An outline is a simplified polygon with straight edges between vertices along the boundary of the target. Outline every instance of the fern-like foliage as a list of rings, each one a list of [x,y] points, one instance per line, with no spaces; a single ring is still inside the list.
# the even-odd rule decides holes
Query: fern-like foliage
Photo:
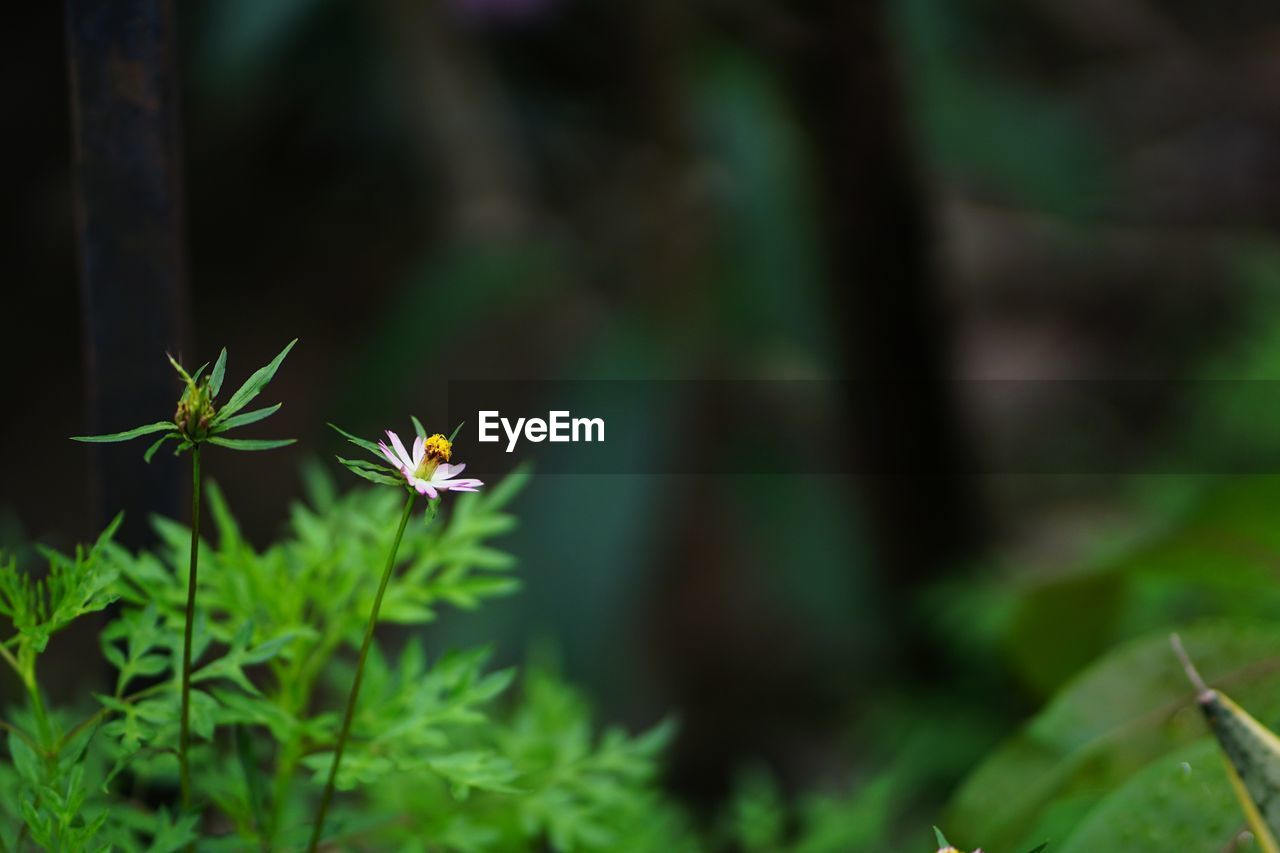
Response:
[[[338,495],[329,477],[313,469],[307,473],[308,499],[292,507],[285,536],[263,550],[247,542],[216,485],[206,489],[214,536],[200,542],[199,609],[193,628],[191,694],[192,765],[201,815],[145,805],[176,800],[179,694],[189,529],[169,519],[152,519],[160,545],[136,554],[110,541],[115,524],[93,545],[70,556],[47,552],[49,571],[37,581],[9,561],[0,562],[0,612],[13,625],[14,636],[0,645],[32,699],[5,712],[10,761],[0,766],[0,849],[125,850],[294,849],[304,844],[337,735],[341,703],[398,509],[399,494],[383,488]],[[658,760],[671,728],[665,724],[635,738],[613,728],[597,734],[588,704],[547,667],[535,667],[521,679],[514,669],[494,669],[487,648],[461,650],[431,659],[416,635],[393,654],[374,646],[338,783],[340,795],[325,830],[329,843],[366,849],[618,850],[693,847],[686,821],[658,793]],[[382,622],[414,627],[429,624],[444,607],[469,610],[518,589],[512,556],[490,544],[517,523],[505,509],[528,477],[522,472],[481,493],[461,495],[435,523],[409,525],[382,608]],[[78,708],[45,710],[34,663],[58,629],[115,603],[99,643],[115,677],[88,690]]]

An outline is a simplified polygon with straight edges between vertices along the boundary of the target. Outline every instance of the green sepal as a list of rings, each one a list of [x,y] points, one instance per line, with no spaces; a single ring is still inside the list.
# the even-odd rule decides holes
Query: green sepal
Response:
[[[232,439],[219,436],[212,436],[206,439],[208,443],[241,451],[256,451],[273,449],[290,445],[295,443],[296,439],[267,440],[253,439]]]
[[[451,445],[462,428],[465,424],[465,421],[458,424],[450,435],[448,439]]]
[[[104,443],[128,441],[141,436],[163,431],[174,430],[175,423],[167,421],[153,423],[118,433],[90,436],[71,436],[72,440],[91,443]]]
[[[427,435],[425,428],[419,419],[415,416],[411,415],[410,418],[414,426],[417,435],[425,439]]]

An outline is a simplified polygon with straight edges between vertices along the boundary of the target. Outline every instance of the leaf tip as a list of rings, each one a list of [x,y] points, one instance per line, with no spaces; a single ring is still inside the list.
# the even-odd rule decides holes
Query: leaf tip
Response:
[[[1199,673],[1186,651],[1179,634],[1175,632],[1170,634],[1170,644],[1174,653],[1178,658],[1188,679],[1200,694],[1209,693],[1210,689]]]

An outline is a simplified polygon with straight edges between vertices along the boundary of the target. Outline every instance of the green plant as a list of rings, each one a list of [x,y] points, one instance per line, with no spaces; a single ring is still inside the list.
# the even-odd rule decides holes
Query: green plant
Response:
[[[1208,684],[1226,691],[1266,724],[1280,719],[1280,685],[1277,681],[1280,606],[1269,556],[1279,544],[1273,519],[1278,493],[1274,477],[1211,480],[1142,535],[1066,572],[1024,581],[1012,596],[1003,633],[1004,652],[1030,688],[1050,691],[1050,701],[1019,731],[990,753],[958,788],[945,817],[968,844],[980,842],[1000,850],[1052,838],[1054,850],[1232,849],[1247,827],[1230,776],[1196,707],[1196,696],[1168,645],[1169,631],[1178,629]],[[1088,614],[1079,620],[1063,619],[1066,612]]]
[[[232,439],[224,435],[231,430],[261,421],[278,411],[280,404],[244,413],[239,413],[270,381],[297,340],[293,339],[269,364],[256,371],[220,408],[215,402],[225,376],[227,350],[223,348],[208,377],[201,381],[207,363],[191,375],[170,355],[169,361],[185,384],[172,421],[156,422],[113,434],[72,437],[78,441],[96,443],[120,442],[155,433],[164,433],[144,452],[144,461],[149,462],[156,451],[168,441],[178,441],[175,456],[189,449],[192,453],[191,524],[181,681],[179,756],[181,792],[184,810],[192,807],[191,777],[189,764],[190,732],[190,688],[196,593],[198,582],[198,542],[200,524],[201,448],[206,443],[241,451],[268,450],[293,444],[294,440]]]
[[[11,851],[33,842],[49,849],[173,850],[198,841],[200,849],[299,848],[311,834],[313,810],[332,766],[340,721],[328,700],[346,690],[352,674],[346,655],[361,643],[400,498],[390,489],[363,490],[340,496],[327,476],[314,467],[308,471],[308,501],[293,506],[287,536],[261,551],[247,543],[216,485],[206,482],[205,493],[214,539],[198,538],[200,606],[192,630],[190,765],[202,809],[178,815],[162,806],[179,780],[180,700],[189,528],[168,519],[153,519],[160,546],[133,553],[111,541],[114,525],[92,546],[65,557],[48,551],[50,574],[38,583],[10,560],[0,565],[0,609],[17,631],[3,646],[22,684],[32,684],[25,708],[10,708],[5,721],[11,761],[0,768],[0,841]],[[335,788],[355,793],[336,799],[326,827],[326,842],[399,849],[433,845],[459,849],[532,849],[549,840],[557,849],[650,849],[644,838],[692,847],[692,833],[656,787],[658,751],[669,735],[665,724],[635,739],[615,730],[594,735],[588,705],[544,664],[531,668],[514,696],[515,671],[488,667],[488,650],[471,648],[430,661],[419,638],[410,638],[393,655],[371,642],[364,686]],[[488,544],[516,524],[504,508],[528,479],[522,472],[481,493],[461,496],[435,525],[408,524],[385,590],[381,621],[410,627],[431,622],[441,607],[471,608],[517,589],[512,557]],[[103,654],[117,672],[114,683],[71,707],[47,709],[37,688],[35,661],[54,631],[113,602],[118,609],[101,634]]]

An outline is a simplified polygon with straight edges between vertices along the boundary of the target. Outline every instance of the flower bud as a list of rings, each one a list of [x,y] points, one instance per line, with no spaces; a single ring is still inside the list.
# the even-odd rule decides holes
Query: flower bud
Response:
[[[216,414],[206,380],[205,384],[191,384],[180,400],[176,411],[174,421],[178,430],[187,441],[194,443],[202,441],[208,436],[209,428]]]

